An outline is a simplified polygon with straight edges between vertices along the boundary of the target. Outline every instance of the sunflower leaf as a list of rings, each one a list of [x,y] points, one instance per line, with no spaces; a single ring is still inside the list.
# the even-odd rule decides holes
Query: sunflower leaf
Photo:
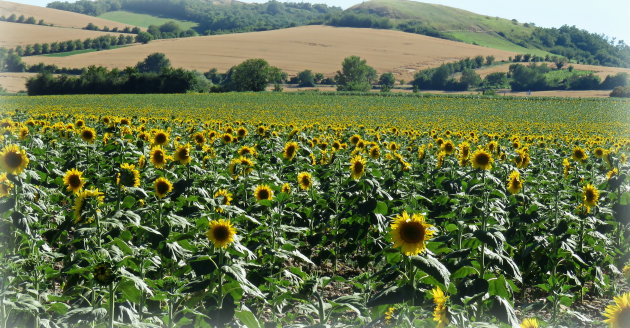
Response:
[[[438,260],[429,254],[425,254],[421,256],[411,256],[410,259],[412,264],[429,275],[434,278],[444,286],[442,286],[446,291],[450,283],[450,273],[448,269]]]

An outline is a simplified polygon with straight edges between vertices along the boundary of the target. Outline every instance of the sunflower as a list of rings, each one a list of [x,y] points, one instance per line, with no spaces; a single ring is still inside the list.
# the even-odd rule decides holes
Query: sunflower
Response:
[[[399,150],[400,148],[400,147],[396,142],[392,142],[388,144],[387,147],[390,151],[394,152]]]
[[[239,155],[244,156],[248,155],[256,157],[258,155],[256,150],[255,147],[247,146],[242,146],[238,151],[238,153]]]
[[[520,179],[520,175],[518,171],[514,169],[509,176],[506,189],[512,194],[516,194],[517,193],[522,189],[523,185],[521,180]]]
[[[613,169],[607,172],[606,176],[609,181],[612,177],[613,177],[619,174],[619,172],[617,168],[613,168]]]
[[[74,213],[75,223],[85,222],[90,223],[94,218],[89,218],[85,221],[82,216],[85,206],[87,200],[92,197],[97,200],[97,206],[103,202],[104,198],[104,194],[97,189],[91,189],[87,190],[84,190],[78,193],[75,199],[74,208]]]
[[[467,142],[462,142],[459,146],[459,156],[458,154],[459,165],[463,167],[463,166],[467,166],[469,164],[470,150],[470,144]]]
[[[182,145],[178,147],[175,151],[174,155],[174,159],[180,163],[180,164],[185,165],[190,163],[192,159],[191,154],[191,145],[189,144],[185,144],[187,145]]]
[[[488,170],[492,168],[493,159],[491,153],[489,153],[482,149],[478,149],[472,154],[471,159],[471,161],[473,168],[477,169]]]
[[[100,284],[106,286],[110,285],[115,279],[115,276],[111,267],[111,265],[105,263],[101,263],[101,264],[96,265],[93,270],[93,275],[95,280]]]
[[[214,194],[214,198],[218,198],[221,197],[220,202],[221,200],[221,205],[231,205],[231,201],[233,200],[232,195],[227,189],[220,189]],[[217,207],[216,211],[220,213],[224,211],[221,207]]]
[[[160,129],[153,132],[152,141],[152,145],[157,146],[162,146],[167,144],[170,136],[168,132],[165,131]]]
[[[447,314],[446,302],[448,298],[438,286],[437,288],[432,289],[432,293],[435,305],[436,305],[433,314],[434,319],[432,319],[438,323],[436,327],[441,328],[448,326],[449,320]]]
[[[235,141],[235,138],[231,135],[233,134],[228,133],[224,133],[221,137],[221,139],[223,142],[223,143],[227,144]]]
[[[432,225],[425,223],[425,217],[421,214],[414,214],[410,217],[405,210],[402,214],[395,217],[394,221],[391,225],[391,234],[393,243],[395,248],[400,247],[402,248],[402,252],[407,256],[416,255],[423,252],[426,248],[425,242],[431,238],[434,233]]]
[[[80,134],[81,138],[86,142],[90,143],[94,143],[96,139],[96,133],[94,129],[93,128],[85,127],[81,130]]]
[[[607,151],[600,147],[598,147],[593,150],[593,152],[594,156],[598,158],[603,158],[606,152]]]
[[[288,160],[292,160],[296,155],[299,148],[299,145],[295,142],[289,142],[287,143],[286,143],[284,148],[283,151],[283,157]]]
[[[271,188],[267,185],[258,185],[255,190],[254,193],[255,196],[258,201],[265,200],[271,200],[273,197],[273,192]]]
[[[0,198],[7,196],[8,196],[14,187],[14,185],[8,178],[6,173],[2,173],[1,175],[0,173]]]
[[[203,146],[206,142],[206,137],[205,137],[203,132],[198,132],[193,135],[193,139],[196,145],[197,144],[199,146]]]
[[[233,179],[235,179],[242,175],[247,175],[253,171],[254,162],[250,159],[246,157],[242,156],[241,157],[232,159],[228,167],[228,170]]]
[[[140,187],[140,174],[133,164],[123,163],[120,167],[120,171],[116,177],[116,183],[122,187]]]
[[[426,146],[423,145],[418,148],[417,155],[419,160],[423,160],[426,154]]]
[[[630,291],[619,296],[614,297],[615,304],[612,304],[607,306],[603,315],[609,319],[603,321],[609,324],[609,328],[626,328],[630,327]]]
[[[571,165],[568,158],[564,158],[563,161],[563,174],[565,178],[569,176]]]
[[[446,153],[443,151],[439,151],[439,152],[437,155],[436,168],[440,168],[443,166],[444,160],[446,156]]]
[[[394,316],[395,311],[395,307],[389,307],[385,313],[384,317],[386,324],[389,324],[393,318]]]
[[[281,189],[281,192],[289,194],[290,192],[291,194],[291,185],[288,183],[284,183]]]
[[[577,146],[573,149],[572,155],[572,159],[577,162],[584,162],[588,157],[587,153],[581,148],[582,147]]]
[[[215,248],[227,248],[228,245],[234,241],[234,237],[236,234],[236,230],[233,226],[229,220],[221,219],[217,220],[209,221],[209,228],[206,233],[208,240],[212,242]]]
[[[162,146],[156,146],[151,150],[150,155],[150,160],[153,165],[157,168],[163,168],[167,163],[170,158],[161,147]]]
[[[161,178],[156,179],[154,183],[154,187],[156,195],[160,199],[165,197],[167,193],[171,192],[173,188],[172,183],[167,179],[163,177],[159,177]]]
[[[351,176],[354,180],[358,180],[359,179],[363,176],[365,172],[366,161],[361,155],[357,155],[351,159],[350,163],[350,167]]]
[[[520,149],[516,151],[516,155],[514,159],[517,168],[524,168],[528,166],[530,162],[530,157],[526,149]]]
[[[349,139],[350,142],[355,145],[362,139],[360,135],[354,134],[356,135],[351,136]]]
[[[520,328],[538,328],[539,326],[537,319],[533,318],[526,318],[528,319],[524,319],[520,325]]]
[[[238,138],[241,139],[248,135],[248,130],[244,127],[239,127],[236,133]]]
[[[18,137],[19,137],[20,140],[23,140],[27,138],[29,134],[29,129],[27,127],[24,127],[20,128]]]
[[[19,175],[27,166],[29,162],[29,160],[25,150],[21,149],[18,145],[12,144],[5,147],[0,153],[0,157],[2,169],[8,173],[15,175]]]
[[[138,160],[138,168],[142,169],[143,168],[145,167],[146,163],[146,159],[144,155],[140,155],[139,159]]]
[[[84,126],[85,125],[85,121],[83,119],[79,119],[77,120],[76,120],[74,125],[78,128],[80,128]]]
[[[447,140],[440,146],[441,150],[445,152],[448,155],[452,154],[455,150],[455,147],[452,141],[451,140]]]
[[[597,206],[598,201],[599,197],[599,192],[596,187],[591,184],[587,184],[583,189],[583,201],[586,206],[591,207]]]
[[[299,173],[297,178],[298,184],[302,190],[309,190],[312,186],[313,183],[311,174],[307,172],[303,172]]]
[[[79,171],[75,168],[66,172],[66,173],[63,179],[64,185],[66,185],[68,191],[71,191],[77,194],[80,192],[85,184],[85,180],[82,176],[83,172]]]

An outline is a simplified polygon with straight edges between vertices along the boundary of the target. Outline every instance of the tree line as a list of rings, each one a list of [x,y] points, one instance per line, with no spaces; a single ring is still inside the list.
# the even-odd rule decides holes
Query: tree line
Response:
[[[120,29],[117,27],[115,27],[111,29],[107,26],[100,28],[96,25],[93,23],[89,23],[82,29],[95,31],[112,32],[126,33],[133,34],[137,34],[141,31],[139,27],[135,27],[131,28],[127,26],[126,28]]]
[[[19,45],[16,48],[8,50],[19,56],[28,56],[37,55],[58,53],[89,49],[102,50],[109,49],[116,46],[120,46],[135,43],[138,36],[126,35],[121,34],[117,36],[113,35],[105,35],[94,38],[90,38],[82,40],[71,40],[47,43],[36,43],[23,46]]]
[[[49,25],[51,24],[46,24],[43,19],[37,20],[35,17],[31,16],[27,18],[24,15],[16,16],[16,14],[12,14],[8,17],[4,16],[5,15],[0,16],[0,21],[10,22],[15,23],[32,24],[37,25]]]

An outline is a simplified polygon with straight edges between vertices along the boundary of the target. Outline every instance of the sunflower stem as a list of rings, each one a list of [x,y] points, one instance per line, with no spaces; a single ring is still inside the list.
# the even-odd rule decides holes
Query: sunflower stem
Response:
[[[224,253],[225,249],[221,248],[219,250],[219,268],[218,266],[219,274],[219,282],[218,289],[219,299],[218,303],[219,305],[219,309],[222,309],[223,305],[223,272],[222,268],[224,260]]]
[[[109,294],[110,298],[109,303],[109,321],[108,326],[109,328],[113,328],[114,326],[114,320],[115,300],[115,293],[114,282],[112,281],[109,286]]]

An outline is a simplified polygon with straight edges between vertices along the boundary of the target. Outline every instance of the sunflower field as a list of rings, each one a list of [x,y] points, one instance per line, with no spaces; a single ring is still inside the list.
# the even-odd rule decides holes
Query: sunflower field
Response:
[[[630,102],[621,100],[394,96],[248,93],[242,94],[0,97],[0,328],[13,327],[457,327],[630,327],[630,258],[629,254],[630,188],[628,177],[630,142]]]

